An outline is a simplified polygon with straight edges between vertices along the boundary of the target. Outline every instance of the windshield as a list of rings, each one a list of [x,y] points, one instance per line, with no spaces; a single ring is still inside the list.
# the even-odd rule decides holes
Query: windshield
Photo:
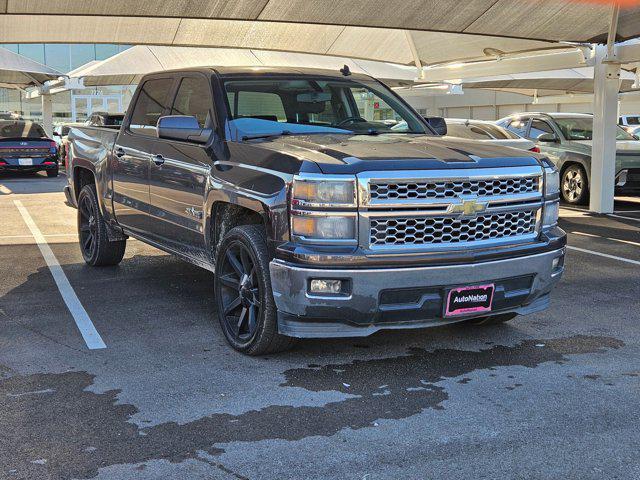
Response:
[[[593,118],[587,117],[574,117],[572,118],[556,118],[555,120],[562,133],[567,140],[592,140],[593,136]],[[616,126],[616,140],[635,140],[635,138],[620,127]]]
[[[29,121],[15,121],[0,120],[0,139],[5,138],[45,138],[46,134],[40,125]]]
[[[504,140],[507,139],[518,139],[519,137],[515,134],[498,126],[486,123],[474,123],[470,122],[466,123],[448,122],[447,124],[448,136],[469,139],[485,140],[494,139]]]
[[[329,133],[346,134],[416,133],[423,134],[427,132],[423,122],[388,90],[375,82],[361,82],[350,80],[297,77],[293,78],[229,79],[224,82],[231,120],[227,126],[231,134],[237,138],[256,135]]]

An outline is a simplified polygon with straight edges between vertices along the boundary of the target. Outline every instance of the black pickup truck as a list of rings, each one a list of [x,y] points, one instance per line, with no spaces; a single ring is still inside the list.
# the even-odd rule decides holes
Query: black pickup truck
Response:
[[[106,128],[78,127],[70,131],[68,201],[77,207],[81,251],[88,265],[115,265],[123,258],[127,237],[133,237],[215,272],[214,292],[220,324],[229,343],[238,350],[254,355],[283,350],[296,338],[366,336],[382,329],[418,328],[454,322],[501,323],[518,315],[541,311],[549,305],[549,294],[563,272],[566,235],[558,226],[558,172],[544,157],[525,151],[439,137],[427,122],[390,89],[372,78],[342,70],[203,68],[150,74],[141,81],[119,131]]]

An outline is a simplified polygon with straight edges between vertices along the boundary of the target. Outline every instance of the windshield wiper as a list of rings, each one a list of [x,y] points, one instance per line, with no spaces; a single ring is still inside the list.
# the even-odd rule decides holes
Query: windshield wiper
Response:
[[[265,134],[247,135],[242,136],[242,141],[246,141],[256,139],[261,139],[273,137],[282,136],[292,135],[292,132],[288,130],[284,130],[280,132],[278,132]]]
[[[365,132],[353,132],[353,135],[378,135],[381,133],[377,130],[372,128],[370,129],[369,129]]]

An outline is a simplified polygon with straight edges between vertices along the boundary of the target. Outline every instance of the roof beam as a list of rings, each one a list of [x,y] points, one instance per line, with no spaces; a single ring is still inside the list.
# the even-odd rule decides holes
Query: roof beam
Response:
[[[424,72],[422,63],[411,32],[407,30],[404,31],[406,37],[408,46],[415,65],[418,71],[418,78],[424,78]]]
[[[619,62],[623,64],[634,63],[640,62],[640,43],[631,43],[629,44],[618,45],[616,48],[616,56]]]
[[[457,83],[461,80],[471,78],[484,77],[542,71],[584,67],[592,65],[592,59],[586,57],[582,49],[573,49],[560,52],[533,52],[525,55],[521,54],[507,55],[497,59],[463,63],[454,63],[424,68],[424,75],[421,79],[426,82],[444,82]]]
[[[607,56],[605,60],[609,62],[613,61],[617,61],[616,54],[615,45],[616,39],[619,20],[619,16],[620,8],[619,4],[616,0],[611,6],[610,19],[607,41]]]

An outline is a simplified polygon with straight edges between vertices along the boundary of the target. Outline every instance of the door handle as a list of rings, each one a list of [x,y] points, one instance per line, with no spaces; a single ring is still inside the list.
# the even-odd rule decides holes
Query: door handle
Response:
[[[155,164],[159,166],[163,164],[164,164],[165,160],[163,156],[159,154],[156,155],[152,157]]]
[[[115,151],[115,155],[119,158],[123,157],[127,154],[126,153],[123,148],[117,148]]]

